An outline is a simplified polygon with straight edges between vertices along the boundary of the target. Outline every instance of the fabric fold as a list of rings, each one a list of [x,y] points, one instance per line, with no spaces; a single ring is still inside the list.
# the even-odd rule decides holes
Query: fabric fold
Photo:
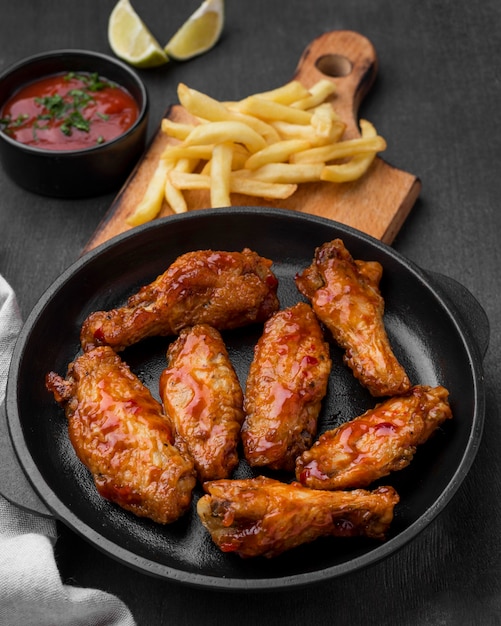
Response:
[[[130,611],[119,598],[101,590],[66,585],[62,580],[54,556],[54,547],[57,537],[56,524],[54,520],[35,515],[20,509],[0,496],[0,623],[12,626],[113,626],[134,626],[135,622]],[[0,405],[4,400],[9,364],[22,323],[14,291],[0,274]]]

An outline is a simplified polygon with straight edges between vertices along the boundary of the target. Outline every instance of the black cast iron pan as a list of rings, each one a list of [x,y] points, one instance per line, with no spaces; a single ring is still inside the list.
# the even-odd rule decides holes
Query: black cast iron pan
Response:
[[[339,576],[366,566],[388,556],[412,539],[443,509],[464,479],[479,446],[484,416],[482,358],[488,342],[488,323],[482,308],[464,287],[440,275],[426,273],[379,241],[333,221],[291,211],[242,207],[200,211],[157,221],[120,236],[83,256],[50,287],[31,313],[16,344],[7,387],[6,412],[12,447],[25,476],[17,483],[10,472],[6,496],[29,508],[54,516],[105,553],[147,574],[200,587],[229,590],[263,590],[298,586]],[[449,389],[454,418],[420,449],[409,467],[379,482],[394,485],[401,497],[387,542],[362,539],[321,539],[271,560],[242,558],[218,551],[196,516],[195,503],[202,491],[197,488],[192,511],[179,521],[166,527],[133,516],[98,496],[88,473],[77,459],[68,440],[65,416],[44,387],[44,376],[50,369],[65,374],[68,363],[79,353],[79,328],[90,311],[118,306],[141,286],[157,277],[179,254],[198,249],[240,250],[247,246],[274,261],[274,269],[280,281],[279,295],[283,308],[301,299],[293,280],[296,273],[311,263],[316,246],[340,236],[355,258],[380,261],[384,268],[381,289],[386,301],[386,326],[396,354],[406,368],[414,384],[443,385]],[[320,421],[321,432],[356,416],[376,404],[342,363],[340,351],[332,345],[333,370]],[[121,354],[158,398],[158,377],[164,365],[168,338],[148,339]],[[256,326],[224,333],[232,361],[243,384],[261,328]],[[245,462],[241,462],[235,477],[253,475]],[[21,494],[27,476],[30,487]]]

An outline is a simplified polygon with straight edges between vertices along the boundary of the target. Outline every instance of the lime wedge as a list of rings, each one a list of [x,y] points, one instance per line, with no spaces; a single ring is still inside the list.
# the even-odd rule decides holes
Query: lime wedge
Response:
[[[129,0],[119,0],[110,14],[108,25],[108,40],[111,48],[117,57],[138,68],[148,68],[160,66],[168,62],[168,56],[132,7]]]
[[[205,0],[200,6],[186,21],[174,35],[167,44],[164,49],[168,56],[178,60],[186,60],[203,53],[212,48],[218,41],[224,26],[224,0]]]

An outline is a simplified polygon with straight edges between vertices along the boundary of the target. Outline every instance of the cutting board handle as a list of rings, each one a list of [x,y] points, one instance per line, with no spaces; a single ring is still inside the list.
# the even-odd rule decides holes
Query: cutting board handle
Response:
[[[287,199],[251,198],[242,194],[232,194],[232,203],[236,206],[263,206],[301,211],[331,219],[356,228],[390,245],[420,194],[421,183],[415,175],[396,168],[377,156],[369,173],[358,180],[337,185],[324,182],[306,183],[299,186],[297,191]],[[292,76],[308,88],[321,79],[328,79],[336,85],[336,93],[330,97],[331,104],[346,125],[344,139],[360,137],[358,108],[371,88],[378,72],[378,61],[374,45],[364,36],[351,30],[328,31],[315,39],[305,49]],[[136,208],[168,143],[167,135],[159,129],[148,150],[117,197],[84,250],[86,252],[130,228],[126,221]],[[207,191],[190,191],[190,210],[206,208],[210,202]],[[192,123],[193,119],[181,106],[173,105],[167,111],[168,118],[175,122]],[[172,215],[172,209],[164,201],[159,217]],[[390,146],[391,136],[385,138]],[[377,120],[370,120],[377,127]]]
[[[378,61],[375,48],[369,40],[357,32],[344,30],[325,33],[311,42],[302,54],[295,72],[294,77],[309,88],[319,80],[324,79],[332,80],[338,87],[337,93],[333,97],[334,106],[336,110],[347,124],[346,137],[359,136],[358,119],[358,109],[363,99],[370,89],[376,77],[378,69]]]

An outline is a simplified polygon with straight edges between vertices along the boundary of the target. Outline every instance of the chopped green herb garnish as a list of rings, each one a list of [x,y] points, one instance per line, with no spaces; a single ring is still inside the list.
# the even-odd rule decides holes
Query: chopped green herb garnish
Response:
[[[35,98],[35,102],[47,110],[48,114],[42,114],[38,117],[41,119],[60,118],[66,110],[67,106],[63,98],[60,94],[56,94],[52,96],[48,96],[41,98]]]
[[[0,118],[0,126],[3,131],[8,132],[9,128],[16,128],[20,126],[28,119],[29,119],[29,115],[24,115],[20,114],[16,119],[12,120],[10,116],[4,118]]]
[[[72,127],[85,132],[89,132],[90,128],[90,121],[84,118],[82,114],[79,110],[74,110],[68,114],[60,128],[63,133],[68,136],[72,134]]]
[[[84,74],[79,74],[74,72],[70,72],[63,78],[68,81],[74,78],[80,80],[85,86],[89,91],[99,91],[108,87],[116,88],[116,84],[109,81],[104,80],[100,78],[98,73]]]
[[[64,76],[64,80],[68,82],[73,79],[77,79],[82,83],[82,87],[70,89],[64,94],[57,93],[50,96],[34,98],[35,103],[41,108],[41,112],[32,123],[33,135],[37,141],[37,130],[49,129],[49,121],[56,121],[60,122],[59,128],[64,135],[68,136],[72,134],[73,128],[88,133],[92,120],[85,117],[84,112],[87,107],[96,101],[92,94],[106,88],[115,88],[117,85],[109,81],[101,79],[98,73],[84,74],[69,72]],[[0,119],[0,128],[6,132],[15,127],[21,126],[30,116],[20,114],[16,120],[12,120],[9,116]],[[108,120],[109,116],[98,112],[99,119]],[[105,142],[102,136],[97,139],[98,143]]]

